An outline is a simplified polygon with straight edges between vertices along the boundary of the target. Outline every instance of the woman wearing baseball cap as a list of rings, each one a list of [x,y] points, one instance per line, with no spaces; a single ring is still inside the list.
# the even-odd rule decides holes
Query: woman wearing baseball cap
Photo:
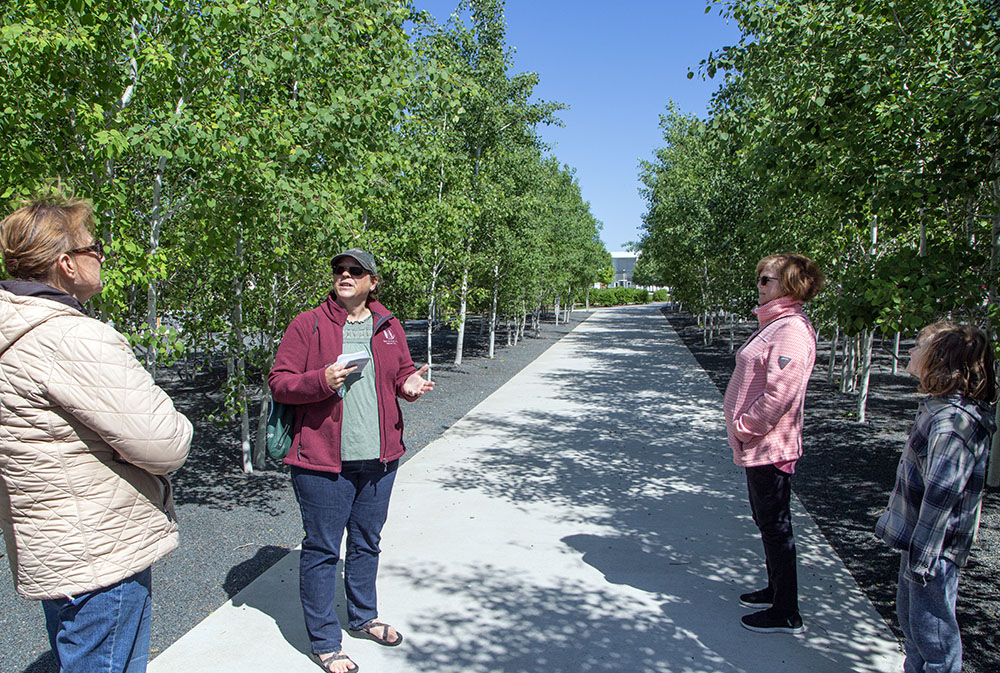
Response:
[[[376,585],[380,540],[399,459],[405,450],[399,397],[412,402],[435,386],[421,376],[428,368],[415,369],[400,322],[375,298],[380,284],[374,257],[362,249],[352,248],[333,257],[334,288],[319,307],[299,314],[287,328],[268,379],[274,400],[296,406],[292,446],[284,462],[290,466],[293,486],[301,512],[304,531],[300,563],[300,596],[314,661],[331,673],[352,673],[359,668],[343,651],[341,626],[334,608],[335,584],[341,539],[347,530],[344,578],[350,632],[386,646],[398,646],[404,638],[391,626],[377,620]],[[336,363],[341,354],[363,352],[371,360],[352,366]]]

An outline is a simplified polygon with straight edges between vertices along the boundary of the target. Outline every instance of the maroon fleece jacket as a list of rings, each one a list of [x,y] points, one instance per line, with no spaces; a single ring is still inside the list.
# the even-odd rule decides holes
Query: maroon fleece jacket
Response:
[[[342,397],[326,383],[325,369],[343,353],[343,328],[347,315],[331,294],[318,308],[299,314],[288,327],[276,354],[274,365],[269,375],[269,384],[274,400],[296,406],[292,445],[284,463],[313,471],[341,472],[341,447]],[[375,369],[381,461],[386,462],[399,458],[406,450],[402,440],[403,419],[397,397],[414,400],[402,392],[402,385],[415,370],[401,324],[384,306],[375,301],[368,301],[374,325],[371,347]]]

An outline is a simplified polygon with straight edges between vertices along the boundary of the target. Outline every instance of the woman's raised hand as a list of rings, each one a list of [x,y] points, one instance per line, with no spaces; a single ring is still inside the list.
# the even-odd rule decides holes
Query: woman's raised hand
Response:
[[[430,369],[428,365],[425,365],[408,377],[403,384],[402,389],[405,394],[410,397],[419,397],[425,393],[434,389],[434,382],[425,379],[421,376]]]

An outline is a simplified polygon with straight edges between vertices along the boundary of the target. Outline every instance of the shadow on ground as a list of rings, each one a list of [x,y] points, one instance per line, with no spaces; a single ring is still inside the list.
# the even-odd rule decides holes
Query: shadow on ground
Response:
[[[426,563],[400,570],[417,591],[428,589],[436,595],[461,595],[471,607],[458,613],[429,604],[420,621],[408,625],[417,633],[446,635],[413,645],[404,653],[415,665],[433,671],[739,671],[752,670],[754,657],[780,657],[789,645],[782,639],[757,639],[751,654],[736,620],[738,594],[763,579],[758,536],[749,516],[741,473],[718,454],[728,452],[718,422],[722,403],[687,358],[671,354],[666,322],[651,331],[649,318],[617,311],[612,318],[596,315],[591,321],[615,319],[613,330],[569,334],[564,342],[585,338],[587,370],[570,361],[542,377],[548,392],[587,402],[552,414],[541,407],[519,415],[480,413],[453,429],[452,441],[481,441],[483,435],[492,434],[488,449],[475,451],[434,488],[482,494],[490,501],[507,503],[527,516],[557,507],[566,522],[616,531],[612,534],[573,534],[562,538],[564,563],[581,561],[602,573],[609,583],[633,588],[651,597],[637,614],[635,602],[615,590],[562,578],[541,585],[535,572],[521,576],[506,564],[485,562],[481,567]],[[817,574],[803,573],[803,593],[810,596],[809,615],[834,621],[848,636],[831,646],[821,635],[801,649],[806,671],[873,670],[873,661],[883,654],[871,629],[866,602],[859,597],[854,604],[834,603],[825,596],[844,596],[853,582],[847,574],[832,575],[835,587]],[[839,560],[809,553],[810,539],[804,539],[805,555],[812,568],[839,566]],[[715,522],[742,519],[747,525],[735,535]],[[496,633],[496,637],[462,639],[461,633]],[[731,619],[736,632],[719,626],[720,614]],[[525,383],[521,395],[531,400],[537,392]],[[717,441],[705,442],[706,431],[715,433]]]

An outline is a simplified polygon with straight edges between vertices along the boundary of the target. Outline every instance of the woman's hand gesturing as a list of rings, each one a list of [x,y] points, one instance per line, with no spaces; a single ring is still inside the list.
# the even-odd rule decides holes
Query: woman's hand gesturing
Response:
[[[428,365],[425,365],[408,377],[401,387],[404,394],[410,397],[419,397],[425,393],[434,389],[434,382],[425,379],[421,376],[429,369]]]

